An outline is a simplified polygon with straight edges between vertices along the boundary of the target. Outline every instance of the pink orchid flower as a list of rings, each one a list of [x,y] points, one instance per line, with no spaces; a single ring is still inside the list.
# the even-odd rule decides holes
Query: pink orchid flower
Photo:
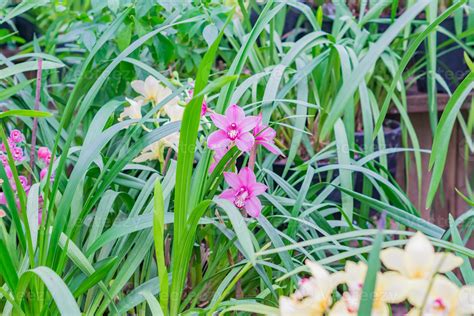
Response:
[[[17,143],[19,143],[23,141],[25,139],[23,135],[20,130],[15,129],[10,132],[10,134],[9,138],[12,142]]]
[[[220,130],[214,132],[209,136],[208,143],[208,147],[213,150],[227,147],[235,143],[235,144],[241,151],[246,152],[250,151],[255,141],[254,136],[249,132],[257,125],[258,119],[257,117],[253,116],[246,117],[242,108],[234,104],[227,109],[224,115],[213,113],[210,115],[211,119]]]
[[[224,172],[224,178],[231,188],[223,191],[219,197],[231,201],[237,208],[245,210],[248,215],[255,218],[259,216],[262,208],[262,205],[257,196],[260,195],[266,191],[267,187],[266,185],[257,182],[255,175],[251,169],[245,166],[239,173]]]
[[[275,130],[267,126],[262,123],[262,116],[260,113],[258,116],[258,122],[254,130],[255,144],[259,144],[263,146],[271,152],[277,155],[284,155],[281,151],[274,143],[274,139],[276,135]]]

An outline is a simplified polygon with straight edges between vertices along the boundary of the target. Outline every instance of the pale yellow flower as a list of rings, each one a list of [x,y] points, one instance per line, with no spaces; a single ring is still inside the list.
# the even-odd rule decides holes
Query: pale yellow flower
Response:
[[[387,268],[398,272],[415,283],[414,287],[418,281],[425,280],[430,280],[437,272],[442,273],[448,272],[458,267],[463,263],[463,259],[450,253],[435,253],[434,247],[426,236],[422,232],[418,232],[410,238],[403,250],[399,248],[388,248],[381,251],[380,257],[382,262]]]
[[[120,115],[118,119],[119,121],[123,121],[124,119],[128,117],[132,119],[140,119],[142,118],[141,107],[143,106],[143,102],[141,99],[137,99],[133,100],[133,99],[126,98],[130,105],[127,107],[125,107],[123,111]]]
[[[367,271],[367,265],[363,262],[356,263],[350,261],[346,262],[345,270],[333,274],[333,278],[339,283],[346,283],[348,290],[339,301],[335,303],[329,315],[333,316],[354,315],[358,314],[360,302],[363,292],[363,287]],[[405,285],[406,279],[398,273],[390,272],[385,273],[377,273],[377,277],[373,299],[372,316],[382,316],[389,315],[389,308],[388,304],[401,303],[407,298],[408,290]]]
[[[142,100],[144,104],[151,102],[153,106],[157,105],[165,99],[172,95],[172,90],[165,86],[161,84],[159,80],[158,80],[152,76],[148,76],[145,81],[139,80],[132,81],[131,86],[136,92],[141,95],[137,98]],[[176,121],[181,120],[184,111],[183,107],[179,106],[179,98],[180,97],[176,96],[171,98],[159,111],[159,114],[168,116],[171,121]]]
[[[415,307],[407,314],[410,316],[460,316],[474,315],[474,286],[465,286],[460,288],[444,276],[440,275],[436,275],[432,281],[425,280],[419,283],[417,287],[412,287],[408,297],[409,302]]]
[[[161,95],[164,88],[161,84],[159,80],[158,80],[152,76],[148,76],[144,81],[140,80],[135,80],[131,82],[131,86],[137,93],[141,95],[140,98],[142,98],[145,103],[152,102],[156,104],[159,100],[159,96]]]
[[[133,162],[138,162],[138,163],[147,161],[152,160],[159,160],[160,162],[164,162],[164,148],[170,148],[176,151],[178,150],[179,140],[179,133],[173,133],[148,146],[142,151],[140,155],[133,160]]]
[[[331,293],[336,288],[337,284],[328,271],[318,264],[313,262],[307,261],[306,264],[311,271],[312,277],[304,279],[301,281],[299,289],[290,297],[280,297],[279,307],[281,316],[311,315],[312,316],[323,315],[329,308],[332,302]]]

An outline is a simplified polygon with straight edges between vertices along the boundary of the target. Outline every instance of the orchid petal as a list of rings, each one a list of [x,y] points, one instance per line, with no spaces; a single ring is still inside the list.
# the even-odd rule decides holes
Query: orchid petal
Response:
[[[382,274],[380,279],[383,289],[383,301],[392,304],[396,304],[400,303],[404,301],[408,295],[410,284],[409,279],[400,274],[396,272],[391,271]]]
[[[267,187],[267,186],[261,183],[255,183],[252,187],[252,194],[255,196],[263,194],[266,191]]]
[[[250,133],[246,132],[245,133],[241,133],[235,141],[236,146],[243,152],[249,152],[254,144],[255,141],[254,138]]]
[[[245,114],[242,108],[235,104],[229,106],[226,111],[225,114],[230,123],[239,123],[245,118]]]
[[[235,189],[239,189],[243,185],[240,177],[238,174],[230,172],[224,172],[224,177],[226,181],[231,187]]]
[[[226,130],[229,125],[231,124],[226,116],[220,114],[214,113],[213,112],[210,116],[210,117],[213,122],[219,129]]]
[[[436,272],[446,273],[462,265],[463,261],[463,259],[451,253],[437,253],[436,252],[435,257],[433,264],[434,268],[437,270]]]
[[[254,116],[250,116],[243,119],[239,122],[238,123],[239,128],[242,133],[245,132],[247,132],[253,129],[254,129],[258,122],[258,117]]]
[[[252,197],[245,202],[245,210],[249,216],[256,218],[257,217],[260,215],[262,207],[262,205],[259,199],[255,197]]]
[[[134,91],[141,95],[144,95],[145,93],[145,82],[141,80],[135,80],[131,82],[131,86]]]
[[[234,202],[235,194],[235,190],[231,189],[226,189],[228,190],[224,190],[219,196],[219,198],[224,199],[229,201]]]
[[[211,149],[215,149],[222,148],[228,146],[231,142],[227,136],[227,133],[221,130],[220,130],[213,132],[208,138],[208,147]]]
[[[256,182],[256,178],[255,175],[251,169],[247,167],[245,167],[240,170],[239,175],[240,180],[241,184],[242,185],[247,187],[252,188]]]
[[[397,271],[405,275],[407,275],[407,274],[404,263],[404,258],[405,254],[404,250],[397,248],[394,247],[390,247],[385,249],[381,251],[380,256],[380,258],[382,262],[385,266],[386,267],[391,270]]]
[[[256,142],[257,144],[261,144],[263,146],[272,153],[276,155],[280,155],[282,156],[284,155],[282,151],[274,144],[269,142]]]

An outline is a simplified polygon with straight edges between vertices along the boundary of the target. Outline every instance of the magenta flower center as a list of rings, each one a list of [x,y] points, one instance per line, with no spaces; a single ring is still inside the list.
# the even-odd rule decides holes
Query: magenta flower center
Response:
[[[237,208],[242,208],[245,206],[245,202],[249,196],[249,192],[248,191],[245,187],[241,187],[237,192],[235,195],[234,204]]]
[[[447,307],[442,298],[436,298],[433,303],[433,308],[438,311],[444,311]]]
[[[227,132],[229,139],[234,140],[238,137],[239,133],[239,131],[236,123],[231,123]]]

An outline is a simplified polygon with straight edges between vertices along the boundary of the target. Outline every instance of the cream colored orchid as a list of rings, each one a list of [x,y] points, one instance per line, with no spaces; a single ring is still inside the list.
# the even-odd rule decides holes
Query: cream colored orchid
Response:
[[[160,101],[159,96],[163,94],[162,92],[164,88],[161,84],[159,80],[158,80],[152,76],[148,76],[145,80],[135,80],[131,82],[131,85],[134,90],[141,95],[140,98],[143,99],[144,103],[152,102],[152,103],[156,104]]]
[[[290,297],[281,297],[279,302],[280,308],[280,315],[284,316],[309,315],[313,316],[322,315],[327,311],[328,311],[332,301],[331,295],[337,284],[328,271],[318,264],[313,262],[307,261],[306,264],[311,271],[312,277],[303,279],[300,283],[299,289]]]
[[[165,105],[164,105],[160,112],[162,115],[165,114],[169,117],[171,122],[177,121],[181,121],[184,113],[184,107],[179,106],[178,104],[173,103],[169,103]]]
[[[165,99],[172,95],[172,90],[165,86],[161,84],[159,80],[149,75],[145,80],[146,81],[138,80],[132,81],[131,85],[134,90],[141,95],[137,98],[142,100],[144,104],[151,102],[153,106],[157,105]],[[180,99],[176,96],[170,100],[159,110],[159,114],[168,116],[171,121],[177,121],[182,119],[184,108],[178,105]]]
[[[403,250],[402,249],[393,247],[382,250],[380,256],[382,262],[387,268],[398,272],[407,278],[413,283],[412,286],[417,286],[415,282],[431,279],[437,273],[446,273],[458,267],[463,263],[463,259],[450,253],[435,253],[434,247],[426,236],[422,232],[418,232],[411,237]]]
[[[143,101],[140,99],[132,99],[126,98],[126,99],[130,105],[129,106],[124,108],[123,112],[120,115],[118,119],[119,121],[123,121],[124,119],[128,117],[132,119],[141,119],[142,117],[141,108],[143,105]]]
[[[164,161],[164,148],[170,148],[176,151],[178,150],[179,140],[179,133],[173,133],[146,147],[139,156],[132,161],[138,163],[147,161],[152,160],[159,160],[162,164]]]
[[[455,316],[474,315],[474,286],[465,286],[460,288],[444,276],[440,275],[436,275],[432,281],[426,280],[419,283],[417,287],[412,287],[408,297],[409,302],[415,307],[407,314],[410,316]]]
[[[346,262],[345,270],[333,274],[333,278],[339,283],[347,283],[348,291],[344,293],[342,299],[335,303],[329,315],[334,316],[353,315],[357,315],[363,291],[363,286],[367,270],[367,265],[363,262],[356,263],[350,261]],[[406,281],[404,277],[397,273],[389,272],[387,273],[378,273],[374,293],[372,311],[372,315],[383,316],[390,314],[388,303],[391,304],[403,302],[407,296],[408,290],[404,285]]]

